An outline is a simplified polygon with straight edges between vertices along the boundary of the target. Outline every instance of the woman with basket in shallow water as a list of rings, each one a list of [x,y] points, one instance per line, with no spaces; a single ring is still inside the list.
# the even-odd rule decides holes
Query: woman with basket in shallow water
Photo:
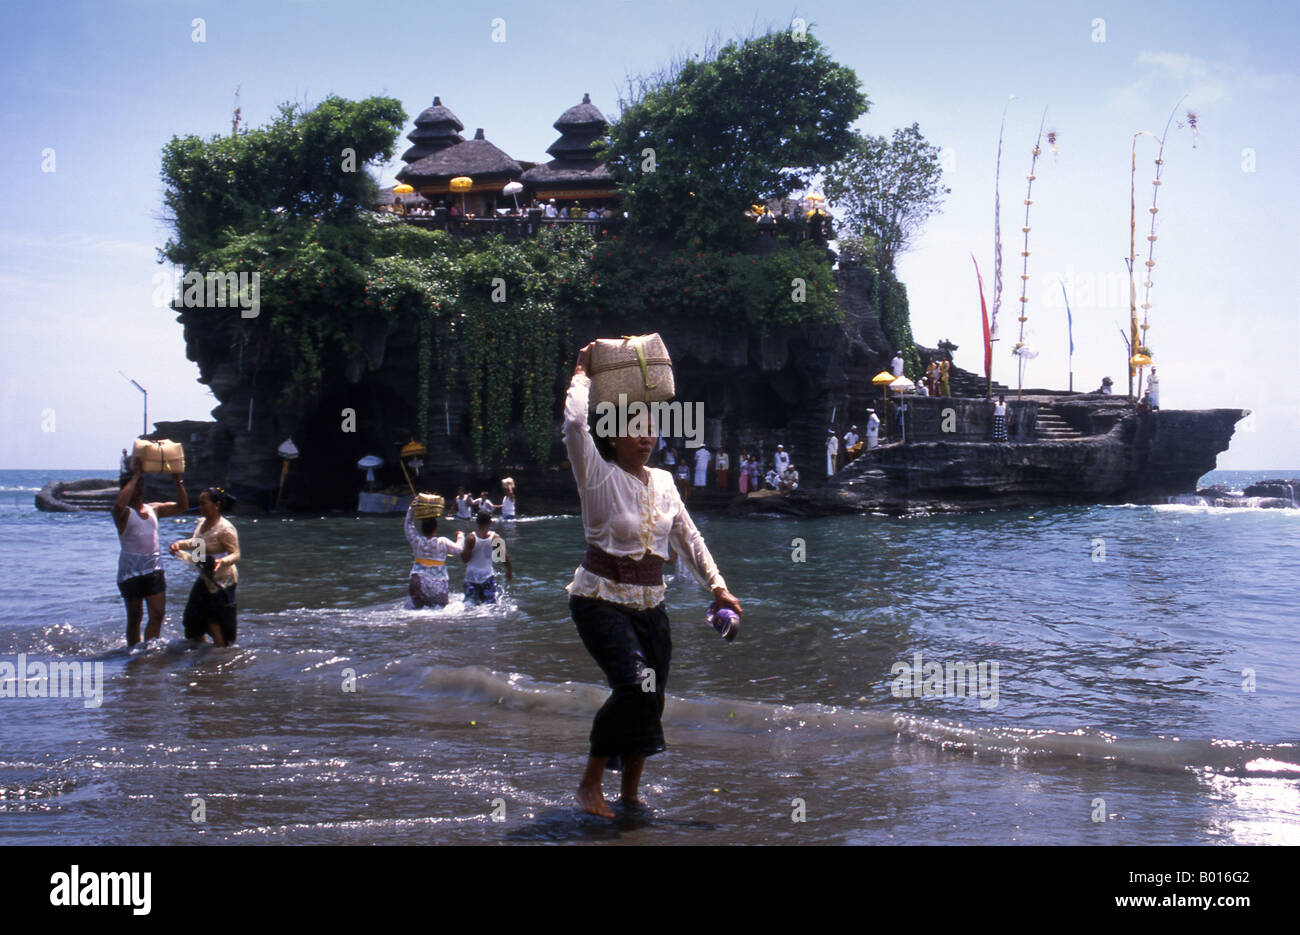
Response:
[[[610,818],[615,816],[601,790],[604,769],[622,770],[621,801],[625,807],[639,805],[638,790],[645,757],[666,749],[661,722],[671,654],[669,622],[664,607],[663,563],[675,552],[700,582],[710,588],[718,605],[739,614],[742,608],[726,586],[668,471],[646,467],[656,441],[649,426],[632,417],[625,436],[593,439],[587,428],[592,343],[581,349],[566,399],[563,436],[579,492],[587,552],[568,588],[570,608],[581,639],[607,678],[613,692],[595,717],[590,737],[590,754],[576,797],[584,812]]]

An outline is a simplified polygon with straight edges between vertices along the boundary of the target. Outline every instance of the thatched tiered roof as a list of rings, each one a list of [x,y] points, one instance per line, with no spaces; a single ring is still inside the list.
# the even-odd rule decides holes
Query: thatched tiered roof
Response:
[[[552,126],[562,134],[546,151],[554,157],[549,163],[527,170],[521,180],[533,188],[538,198],[586,196],[608,197],[614,194],[613,179],[604,165],[595,158],[592,146],[604,133],[608,125],[604,116],[590,101],[589,94],[584,94],[582,102],[566,110]]]
[[[478,128],[474,138],[451,145],[412,163],[397,173],[397,179],[412,185],[425,194],[448,192],[450,179],[460,176],[468,176],[473,180],[475,190],[498,189],[508,182],[520,178],[524,169],[513,159],[486,139],[483,129]]]
[[[464,129],[463,124],[449,109],[442,105],[440,97],[435,96],[433,104],[418,115],[415,121],[415,129],[406,137],[414,144],[402,156],[403,161],[410,164],[450,146],[464,141],[458,132]]]

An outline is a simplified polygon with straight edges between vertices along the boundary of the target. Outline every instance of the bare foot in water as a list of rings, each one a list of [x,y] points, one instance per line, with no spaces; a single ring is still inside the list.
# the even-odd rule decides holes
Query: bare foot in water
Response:
[[[615,817],[613,812],[603,795],[599,787],[580,786],[575,795],[575,799],[584,812],[597,816],[611,819]]]

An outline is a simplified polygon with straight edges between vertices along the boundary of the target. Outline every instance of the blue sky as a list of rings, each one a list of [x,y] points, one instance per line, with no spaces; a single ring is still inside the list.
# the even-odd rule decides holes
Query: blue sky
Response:
[[[1165,408],[1243,407],[1255,410],[1218,463],[1222,469],[1300,469],[1300,205],[1297,179],[1300,3],[1035,3],[789,4],[656,2],[534,3],[150,2],[7,4],[0,13],[6,144],[0,153],[0,330],[6,346],[0,384],[0,468],[104,468],[140,429],[140,396],[117,372],[122,370],[150,388],[150,419],[206,418],[216,401],[197,381],[172,312],[152,305],[157,250],[168,234],[161,217],[160,150],[172,134],[228,132],[237,88],[245,122],[263,124],[281,101],[392,94],[412,118],[438,94],[463,122],[518,158],[545,160],[556,116],[586,93],[611,116],[627,76],[651,71],[719,34],[725,39],[804,18],[835,59],[855,69],[873,105],[859,128],[878,135],[917,121],[928,139],[944,147],[952,195],[897,268],[909,289],[915,338],[930,346],[945,336],[959,344],[958,365],[981,369],[979,310],[970,254],[975,253],[991,295],[993,169],[999,118],[1011,94],[1003,162],[1004,338],[1015,328],[1025,172],[1044,106],[1061,151],[1039,161],[1032,217],[1028,341],[1041,355],[1028,365],[1027,385],[1065,386],[1067,375],[1065,319],[1057,279],[1068,277],[1074,290],[1075,387],[1090,390],[1108,373],[1122,386],[1127,294],[1107,295],[1127,256],[1130,145],[1135,130],[1160,131],[1178,98],[1199,115],[1200,133],[1170,132],[1161,194],[1150,341],[1157,354]],[[1139,149],[1138,210],[1146,218],[1153,148]],[[1010,340],[996,352],[995,378],[1015,385]],[[505,42],[493,42],[493,19],[505,20]],[[193,42],[195,17],[204,18],[205,42]]]

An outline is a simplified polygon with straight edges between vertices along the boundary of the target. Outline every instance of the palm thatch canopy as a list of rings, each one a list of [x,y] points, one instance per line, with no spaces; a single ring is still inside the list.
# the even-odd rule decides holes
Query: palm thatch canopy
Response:
[[[412,185],[425,194],[447,192],[451,178],[467,176],[473,179],[475,190],[498,189],[508,182],[519,178],[523,173],[522,166],[504,152],[486,140],[483,129],[479,127],[473,139],[456,143],[412,163],[397,173],[397,179]]]
[[[415,121],[415,129],[406,137],[414,144],[402,156],[402,160],[410,164],[450,146],[464,141],[458,132],[465,128],[456,115],[443,105],[439,97],[435,96],[433,104],[418,115]]]
[[[608,197],[614,195],[614,182],[608,170],[595,157],[592,146],[604,133],[608,125],[604,116],[590,101],[589,94],[584,94],[582,102],[566,110],[552,126],[562,134],[546,151],[555,158],[548,163],[530,169],[523,173],[522,181],[531,186],[539,197],[558,196],[569,197],[579,192],[594,197]]]

